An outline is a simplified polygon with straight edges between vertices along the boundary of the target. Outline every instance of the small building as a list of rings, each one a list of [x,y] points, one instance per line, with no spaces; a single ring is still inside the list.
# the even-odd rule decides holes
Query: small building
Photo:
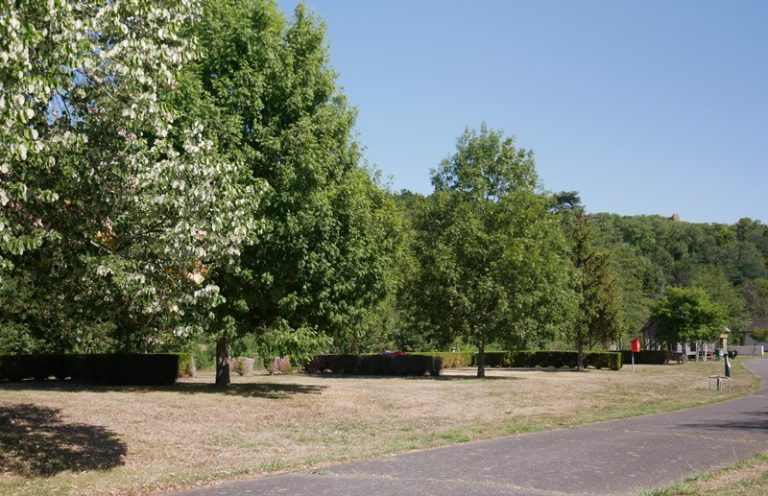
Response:
[[[672,352],[684,354],[687,358],[692,359],[702,358],[703,359],[713,357],[718,349],[727,350],[728,344],[728,340],[731,330],[726,327],[720,335],[716,342],[682,343],[663,343],[656,338],[658,323],[654,320],[650,320],[641,328],[642,336],[642,342],[644,349],[655,350],[664,350]]]

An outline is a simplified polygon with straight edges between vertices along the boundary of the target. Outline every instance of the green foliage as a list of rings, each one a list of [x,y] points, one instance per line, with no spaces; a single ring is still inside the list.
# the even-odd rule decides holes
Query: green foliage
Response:
[[[712,302],[706,292],[698,288],[672,288],[667,289],[663,298],[653,307],[651,316],[657,323],[657,339],[665,343],[705,341],[715,341],[723,330],[726,320],[726,313],[723,307]]]
[[[667,352],[663,350],[642,350],[639,352],[634,352],[634,364],[665,364],[667,360]],[[622,350],[621,353],[623,363],[628,364],[632,363],[632,352],[628,350]]]
[[[536,337],[543,331],[552,333],[568,319],[573,296],[568,287],[568,274],[563,269],[564,243],[557,219],[551,211],[549,198],[537,191],[538,183],[532,153],[515,149],[513,140],[483,126],[479,132],[468,131],[458,140],[456,153],[442,162],[440,168],[433,172],[434,191],[414,218],[415,235],[413,250],[416,264],[403,293],[404,304],[409,310],[411,325],[439,345],[446,346],[457,336],[462,336],[483,352],[487,344],[497,340],[503,343],[520,342]],[[478,375],[482,375],[482,367],[478,367]]]
[[[756,328],[751,331],[750,337],[758,342],[764,342],[768,341],[768,329],[764,328]]]
[[[732,335],[731,339],[738,342],[740,340],[741,332],[749,322],[750,318],[744,301],[738,289],[731,284],[726,275],[724,270],[715,266],[708,265],[699,268],[693,278],[692,286],[703,289],[708,295],[710,300],[722,306],[725,311],[725,325],[738,335]]]
[[[332,336],[334,348],[356,350],[368,345],[368,336],[377,319],[377,310],[392,288],[390,268],[398,247],[400,220],[391,197],[381,188],[376,172],[360,167],[360,149],[352,137],[355,113],[335,84],[335,73],[329,65],[324,26],[300,5],[288,22],[270,0],[222,2],[205,0],[203,20],[189,28],[199,41],[203,56],[181,78],[180,90],[171,101],[175,107],[184,109],[185,119],[202,122],[218,156],[244,162],[248,175],[270,185],[257,212],[265,233],[244,251],[237,266],[216,266],[212,274],[226,301],[217,310],[212,334],[228,340],[247,333],[262,333],[265,357],[286,351],[301,363],[329,343],[319,337]]]
[[[486,364],[490,367],[517,367],[522,368],[545,367],[563,368],[561,367],[577,368],[578,362],[578,352],[574,351],[498,351],[496,352],[486,352]],[[622,366],[622,355],[617,352],[584,352],[584,367],[607,368],[618,371]],[[473,359],[476,363],[477,358]]]
[[[0,354],[33,354],[38,352],[45,346],[33,334],[30,330],[27,325],[11,323],[7,324],[0,323]]]
[[[589,217],[596,236],[596,244],[600,249],[608,251],[615,260],[613,266],[624,296],[624,319],[628,332],[638,332],[649,316],[653,302],[661,297],[665,286],[702,287],[712,300],[725,307],[727,318],[726,323],[735,333],[739,333],[747,321],[759,319],[768,307],[768,290],[763,291],[760,281],[765,281],[768,227],[750,219],[743,219],[733,226],[717,224],[695,224],[670,220],[659,216],[643,216],[625,217],[609,214],[594,214]]]
[[[259,334],[256,340],[256,346],[257,354],[264,359],[265,363],[279,357],[289,356],[292,363],[299,365],[305,364],[314,356],[330,347],[332,342],[332,338],[309,328],[291,329],[285,321],[281,321],[278,325]]]
[[[178,119],[180,112],[166,103],[177,84],[175,74],[193,59],[193,41],[183,35],[183,26],[192,25],[199,15],[198,2],[110,1],[75,0],[66,2],[3,2],[0,26],[0,186],[0,320],[27,326],[51,351],[145,350],[170,334],[187,335],[205,326],[211,308],[220,301],[217,286],[205,283],[208,265],[231,263],[245,242],[259,231],[251,213],[258,207],[261,187],[243,181],[239,164],[214,155],[198,121]]]
[[[422,376],[426,374],[435,376],[439,375],[442,365],[440,357],[429,355],[414,355],[410,354],[401,356],[385,355],[319,355],[315,357],[304,367],[308,373],[321,373],[329,370],[333,373],[339,374],[362,375]]]
[[[177,353],[178,359],[178,377],[193,377],[195,374],[197,369],[194,357],[192,353]]]
[[[768,319],[768,279],[759,278],[747,281],[739,288],[741,296],[746,307],[747,314],[751,316],[752,320],[763,320]]]
[[[472,366],[475,354],[472,352],[409,352],[408,355],[414,355],[429,356],[439,358],[443,368],[467,367]]]
[[[190,357],[177,354],[39,354],[35,355],[0,355],[0,380],[18,381],[31,378],[43,380],[51,376],[61,379],[69,378],[74,381],[106,385],[165,385],[174,383],[181,373],[189,370],[181,365],[188,367]]]
[[[593,236],[584,210],[577,207],[563,212],[563,224],[570,242],[570,259],[576,271],[575,284],[579,302],[577,314],[570,333],[580,357],[578,367],[581,367],[583,347],[591,347],[598,343],[606,343],[618,340],[623,333],[622,298],[610,262],[609,253],[599,251],[593,248]]]

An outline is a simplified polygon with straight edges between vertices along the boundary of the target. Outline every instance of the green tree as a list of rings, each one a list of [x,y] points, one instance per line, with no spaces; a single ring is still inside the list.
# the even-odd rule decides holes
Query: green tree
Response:
[[[416,237],[414,251],[417,268],[409,285],[407,301],[414,322],[436,342],[448,343],[456,337],[464,338],[478,348],[478,377],[484,377],[484,350],[490,342],[521,343],[547,332],[552,333],[570,316],[572,302],[567,270],[563,269],[565,246],[558,220],[551,209],[553,202],[540,192],[532,153],[515,147],[512,139],[483,125],[479,132],[467,130],[458,140],[455,154],[444,160],[431,176],[435,190],[415,220]]]
[[[757,328],[752,330],[751,335],[752,339],[758,342],[764,342],[768,341],[768,328]]]
[[[746,281],[739,289],[745,303],[749,317],[753,320],[762,320],[768,318],[768,279],[760,278]]]
[[[289,343],[301,343],[305,350],[311,336],[331,335],[336,350],[357,351],[366,344],[365,335],[378,305],[389,293],[392,280],[388,276],[399,241],[399,217],[391,196],[384,191],[374,173],[360,166],[361,153],[352,136],[355,114],[335,85],[335,73],[329,66],[324,26],[300,5],[289,23],[271,0],[205,1],[203,19],[191,28],[203,52],[199,62],[184,77],[174,105],[185,109],[186,118],[203,122],[219,156],[244,162],[253,177],[262,179],[270,186],[256,215],[264,222],[264,234],[245,250],[238,266],[215,266],[210,277],[220,285],[226,302],[217,309],[213,332],[218,348],[217,384],[229,383],[226,361],[227,343],[239,334],[256,333],[263,340],[279,342],[281,347],[262,342],[262,349],[282,349]],[[301,340],[285,335],[298,332]]]
[[[87,350],[104,347],[135,347],[171,332],[179,336],[205,325],[206,315],[219,301],[218,286],[204,283],[204,262],[231,263],[255,228],[252,215],[260,197],[258,190],[239,181],[241,167],[234,161],[224,161],[210,152],[211,145],[198,122],[177,120],[178,114],[160,101],[176,87],[176,73],[193,58],[193,42],[182,35],[182,28],[200,15],[197,2],[177,2],[81,0],[69,2],[4,2],[0,14],[0,150],[0,305],[0,320],[19,329],[26,328],[54,348]]]
[[[694,277],[692,286],[702,288],[708,295],[710,300],[720,305],[725,310],[726,324],[734,333],[731,338],[736,342],[740,341],[744,327],[748,324],[750,317],[743,299],[738,289],[731,284],[723,270],[713,265],[706,265],[699,268]]]
[[[564,224],[571,246],[570,257],[576,271],[575,281],[579,304],[578,311],[570,334],[574,341],[578,356],[576,365],[580,371],[583,367],[584,347],[591,347],[598,343],[605,343],[619,339],[623,333],[622,304],[620,291],[611,267],[608,253],[596,250],[593,245],[591,229],[586,214],[580,206],[564,214]]]
[[[664,343],[715,341],[723,330],[726,320],[726,310],[718,304],[712,302],[706,292],[699,288],[680,288],[670,287],[665,292],[664,296],[653,308],[651,316],[657,323],[657,338]]]

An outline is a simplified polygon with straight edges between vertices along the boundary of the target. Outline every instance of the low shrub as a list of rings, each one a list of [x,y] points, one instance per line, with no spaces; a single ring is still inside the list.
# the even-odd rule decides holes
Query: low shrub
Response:
[[[230,370],[236,372],[241,376],[253,373],[254,365],[254,359],[246,357],[236,357],[234,358],[229,358],[229,364]]]
[[[193,353],[178,353],[179,360],[178,361],[178,372],[177,377],[194,377],[197,371],[196,362]]]
[[[317,355],[305,367],[305,371],[309,373],[319,373],[328,372],[336,374],[361,375],[421,376],[427,374],[435,376],[439,374],[442,367],[442,360],[440,356],[428,354],[409,354],[405,355]]]
[[[485,367],[512,367],[523,368],[546,367],[563,368],[561,367],[576,368],[577,364],[577,351],[534,351],[524,350],[522,351],[494,351],[485,353]],[[584,352],[584,367],[609,368],[613,370],[619,370],[622,366],[622,356],[617,352]],[[477,365],[477,354],[474,354],[472,362],[473,367]]]
[[[441,359],[442,369],[460,367],[468,367],[472,365],[474,353],[470,352],[409,352],[408,355],[426,356],[436,357]]]
[[[291,361],[289,356],[287,356],[274,358],[267,366],[266,369],[269,374],[279,373],[284,374],[291,373],[292,371]]]
[[[634,352],[634,364],[665,364],[667,359],[667,352],[663,350],[642,350],[639,352]],[[628,350],[622,350],[621,352],[623,363],[632,363],[632,352]]]

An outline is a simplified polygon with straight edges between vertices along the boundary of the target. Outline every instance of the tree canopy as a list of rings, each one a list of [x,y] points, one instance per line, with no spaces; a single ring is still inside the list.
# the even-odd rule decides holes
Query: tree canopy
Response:
[[[651,316],[657,324],[657,338],[661,341],[667,343],[707,341],[716,341],[719,335],[723,332],[726,320],[726,313],[724,308],[710,300],[706,292],[698,288],[673,288],[667,289],[663,298],[654,305]]]
[[[418,266],[410,284],[408,300],[417,325],[440,342],[447,343],[457,336],[464,337],[479,349],[478,377],[484,375],[483,355],[486,345],[494,341],[518,345],[562,324],[571,300],[568,288],[568,273],[562,270],[565,248],[558,221],[551,209],[551,200],[539,191],[532,153],[514,148],[514,140],[484,126],[478,131],[466,131],[458,140],[455,154],[443,161],[433,173],[434,191],[415,220],[416,236],[414,251]]]

